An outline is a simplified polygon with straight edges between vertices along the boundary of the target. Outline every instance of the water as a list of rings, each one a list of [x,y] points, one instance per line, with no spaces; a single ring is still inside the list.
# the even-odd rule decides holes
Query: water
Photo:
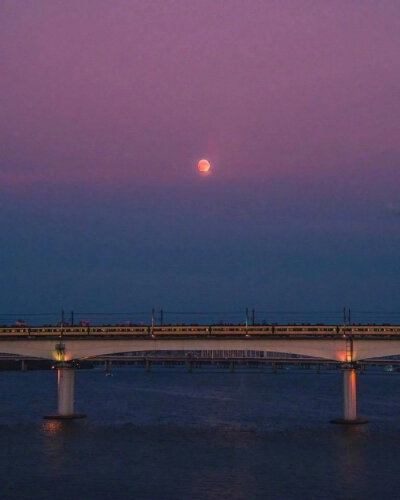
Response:
[[[274,375],[267,368],[239,370],[233,375],[223,370],[200,368],[189,374],[180,369],[157,369],[147,374],[141,368],[113,370],[113,376],[107,378],[101,370],[78,371],[76,375],[76,410],[87,412],[87,420],[71,422],[42,421],[42,414],[54,412],[56,403],[56,376],[54,372],[0,372],[0,496],[2,500],[20,499],[61,500],[68,499],[101,500],[129,498],[159,500],[200,499],[341,499],[398,498],[398,471],[400,464],[400,374],[378,371],[358,375],[359,415],[371,420],[364,426],[346,427],[331,425],[329,419],[341,415],[341,374],[331,370],[318,374],[312,370],[283,370]]]

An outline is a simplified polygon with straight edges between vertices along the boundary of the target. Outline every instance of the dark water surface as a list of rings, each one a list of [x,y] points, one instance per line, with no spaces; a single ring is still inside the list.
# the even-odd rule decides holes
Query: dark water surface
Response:
[[[83,499],[87,500],[124,499],[299,499],[339,499],[400,498],[400,374],[376,371],[358,375],[359,415],[370,419],[370,423],[363,426],[346,427],[330,425],[329,419],[341,415],[341,378],[339,372],[290,369],[273,374],[267,369],[239,370],[233,375],[222,370],[198,369],[191,374],[179,369],[160,369],[147,374],[140,368],[114,370],[109,378],[100,370],[79,371],[76,375],[76,410],[87,412],[87,420],[71,422],[42,421],[42,415],[54,411],[56,404],[56,374],[52,372],[0,372],[0,499]]]

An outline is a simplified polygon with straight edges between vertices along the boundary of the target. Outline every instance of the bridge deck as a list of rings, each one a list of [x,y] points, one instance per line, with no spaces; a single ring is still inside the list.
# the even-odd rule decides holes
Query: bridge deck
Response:
[[[325,325],[256,325],[252,326],[240,325],[216,325],[200,326],[196,325],[140,326],[84,326],[0,327],[0,353],[17,354],[66,361],[122,352],[159,351],[244,350],[279,352],[335,360],[341,362],[351,362],[359,360],[400,354],[400,326],[353,325],[349,326]]]

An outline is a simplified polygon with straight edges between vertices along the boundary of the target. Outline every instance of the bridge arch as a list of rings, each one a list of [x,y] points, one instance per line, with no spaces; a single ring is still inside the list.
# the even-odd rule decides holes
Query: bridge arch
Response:
[[[368,359],[373,358],[379,358],[389,356],[400,355],[400,340],[394,339],[389,339],[387,340],[360,340],[354,341],[353,355],[353,359],[359,361]]]
[[[196,351],[207,350],[222,351],[226,350],[251,351],[265,351],[300,355],[339,361],[345,361],[346,351],[345,343],[340,339],[330,339],[321,341],[317,339],[303,339],[305,340],[272,338],[266,339],[224,339],[206,338],[202,339],[190,338],[183,339],[101,339],[43,340],[39,339],[27,340],[5,340],[0,343],[1,352],[11,354],[57,360],[57,352],[56,347],[61,341],[65,347],[65,360],[89,358],[104,355],[128,352],[159,351]]]
[[[342,338],[305,338],[301,339],[291,338],[245,338],[221,339],[208,337],[203,338],[165,339],[161,338],[151,339],[104,339],[100,338],[84,339],[5,339],[0,341],[0,351],[3,353],[23,356],[57,360],[57,352],[56,347],[61,341],[65,347],[65,360],[88,358],[103,355],[127,352],[160,351],[195,351],[208,350],[221,351],[225,350],[252,351],[264,351],[284,353],[308,356],[341,362],[349,361],[349,342]],[[361,339],[353,340],[353,362],[371,358],[400,355],[400,339]]]

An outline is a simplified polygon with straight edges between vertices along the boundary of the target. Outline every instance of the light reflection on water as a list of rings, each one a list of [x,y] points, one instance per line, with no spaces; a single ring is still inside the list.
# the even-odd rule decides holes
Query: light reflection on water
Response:
[[[145,373],[142,369],[113,370],[113,378],[95,370],[78,372],[76,378],[76,410],[87,412],[87,419],[73,422],[42,420],[42,415],[54,411],[56,404],[56,378],[53,372],[0,372],[1,407],[0,414],[0,467],[3,472],[1,499],[33,498],[50,499],[79,498],[101,500],[111,498],[175,499],[342,498],[396,498],[398,453],[400,436],[400,379],[396,374],[368,373],[358,377],[359,414],[371,420],[369,425],[348,427],[332,426],[329,419],[341,415],[341,373],[291,370],[274,375],[265,370],[238,371],[234,374],[204,370],[189,374],[168,369]]]
[[[42,426],[44,436],[45,435],[59,434],[63,429],[63,422],[58,420],[45,420]]]

